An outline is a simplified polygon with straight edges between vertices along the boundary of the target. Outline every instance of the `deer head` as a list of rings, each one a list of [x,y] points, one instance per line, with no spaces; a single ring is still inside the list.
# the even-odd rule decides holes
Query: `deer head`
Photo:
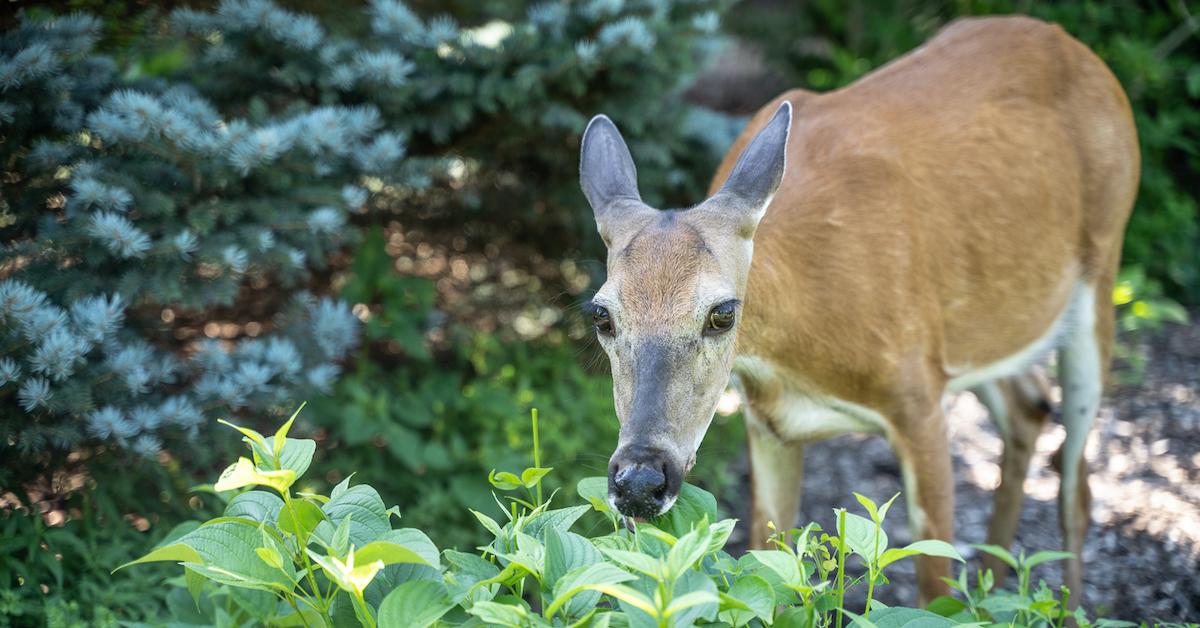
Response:
[[[597,338],[611,361],[616,411],[620,425],[619,443],[609,462],[609,499],[618,511],[628,516],[649,517],[663,513],[673,505],[685,475],[694,464],[696,452],[711,421],[719,397],[728,382],[734,356],[737,328],[753,250],[753,234],[783,177],[792,106],[785,102],[742,154],[724,186],[705,202],[686,210],[657,210],[642,203],[631,154],[615,125],[604,115],[593,118],[584,133],[581,151],[581,186],[594,212],[598,230],[607,248],[607,279],[589,304]]]

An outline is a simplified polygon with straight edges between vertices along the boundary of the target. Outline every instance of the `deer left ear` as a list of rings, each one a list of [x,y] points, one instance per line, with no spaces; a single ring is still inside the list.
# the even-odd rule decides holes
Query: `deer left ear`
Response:
[[[739,232],[748,237],[754,230],[782,181],[786,165],[786,151],[792,116],[792,105],[785,100],[765,126],[744,149],[725,183],[713,198],[721,198],[734,206],[724,210],[738,212]]]

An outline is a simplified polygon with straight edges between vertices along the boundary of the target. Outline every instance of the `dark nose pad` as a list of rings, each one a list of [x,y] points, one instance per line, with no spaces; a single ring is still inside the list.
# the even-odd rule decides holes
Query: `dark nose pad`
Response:
[[[618,511],[627,516],[647,518],[660,514],[667,501],[671,496],[671,469],[662,452],[643,448],[639,448],[626,451],[618,451],[610,461],[609,478],[609,489]]]

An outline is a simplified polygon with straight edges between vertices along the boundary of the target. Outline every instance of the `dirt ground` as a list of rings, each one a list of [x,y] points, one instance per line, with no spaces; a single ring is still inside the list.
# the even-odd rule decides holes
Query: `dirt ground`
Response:
[[[1136,349],[1149,360],[1141,383],[1118,385],[1109,391],[1086,450],[1091,465],[1092,521],[1085,548],[1085,606],[1091,611],[1111,618],[1178,622],[1200,620],[1200,325],[1171,327],[1139,342]],[[881,502],[901,490],[898,463],[884,439],[872,436],[846,436],[807,447],[801,521],[817,521],[827,529],[833,528],[833,507],[858,507],[850,492],[859,491]],[[953,399],[951,409],[952,450],[956,476],[956,529],[958,549],[970,560],[972,575],[980,557],[968,544],[984,542],[993,489],[999,482],[998,462],[1002,443],[981,405],[967,392]],[[1063,427],[1055,421],[1041,435],[1026,485],[1026,496],[1015,546],[1030,551],[1060,548],[1056,500],[1059,478],[1048,461],[1063,439]],[[893,583],[881,597],[885,603],[915,603],[916,593],[912,561],[902,561],[890,575]],[[888,517],[887,531],[896,545],[911,541],[901,498]],[[1056,565],[1042,565],[1033,574],[1056,588],[1062,579]],[[748,522],[747,503],[724,503],[725,511]],[[732,540],[744,548],[743,535]],[[744,460],[738,471],[747,474]]]

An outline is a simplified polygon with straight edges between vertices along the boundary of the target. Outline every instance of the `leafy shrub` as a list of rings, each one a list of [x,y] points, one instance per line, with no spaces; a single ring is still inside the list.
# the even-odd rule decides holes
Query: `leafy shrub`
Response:
[[[1195,38],[1195,19],[1182,3],[1018,2],[1011,0],[979,0],[967,3],[927,0],[876,6],[821,0],[802,3],[760,2],[730,15],[728,30],[763,50],[768,61],[793,84],[826,91],[846,84],[921,44],[951,19],[966,15],[1025,13],[1054,22],[1092,48],[1112,68],[1131,99],[1142,150],[1142,178],[1138,200],[1126,235],[1124,263],[1144,269],[1147,277],[1163,284],[1165,295],[1191,304],[1200,303],[1200,220],[1196,198],[1200,198],[1200,135],[1200,39]]]
[[[147,555],[124,566],[160,561],[182,563],[185,574],[172,594],[176,621],[226,624],[408,626],[448,625],[549,626],[682,626],[718,623],[725,625],[842,626],[846,617],[863,626],[921,625],[1060,625],[1068,615],[1084,626],[1093,625],[1082,611],[1067,613],[1057,595],[1043,583],[1033,589],[1028,571],[1040,562],[1065,557],[1061,552],[1042,553],[1018,560],[1000,548],[980,547],[1010,563],[1019,573],[1017,592],[991,592],[991,572],[983,575],[977,588],[968,587],[965,568],[955,584],[966,599],[938,598],[930,611],[884,607],[870,599],[875,588],[886,585],[886,567],[917,553],[962,560],[950,544],[926,539],[901,548],[890,547],[881,523],[895,498],[880,506],[858,495],[868,518],[837,509],[837,532],[824,534],[815,524],[774,535],[775,550],[752,551],[736,560],[722,549],[736,521],[718,519],[713,496],[687,484],[670,512],[626,528],[607,505],[607,480],[601,476],[580,481],[577,492],[591,504],[553,509],[541,486],[547,472],[535,443],[534,465],[519,473],[490,473],[493,486],[509,494],[504,523],[478,512],[472,513],[492,538],[476,552],[440,551],[420,529],[392,527],[400,513],[367,484],[351,485],[349,476],[326,495],[292,491],[311,463],[316,441],[287,437],[294,416],[271,437],[237,426],[252,454],[227,468],[212,489],[228,500],[223,517],[182,525]],[[860,615],[844,608],[845,591],[858,585],[868,588],[867,606]],[[587,515],[599,519],[590,537],[574,532]],[[866,573],[852,577],[846,567],[852,559],[862,563]]]

